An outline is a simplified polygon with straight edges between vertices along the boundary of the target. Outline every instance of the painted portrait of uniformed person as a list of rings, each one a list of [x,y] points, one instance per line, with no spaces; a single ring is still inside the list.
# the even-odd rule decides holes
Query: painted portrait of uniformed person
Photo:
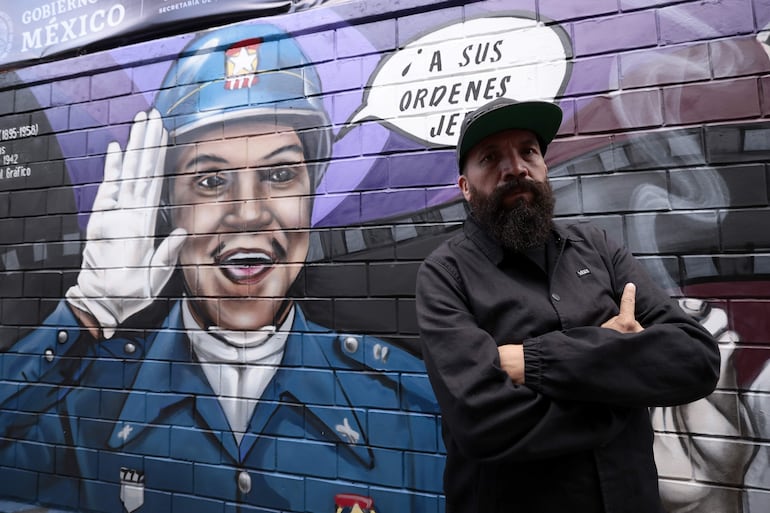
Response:
[[[387,512],[387,501],[378,503],[368,486],[406,486],[406,497],[424,491],[425,473],[435,474],[434,463],[423,469],[417,458],[408,465],[388,455],[388,442],[402,449],[437,452],[436,429],[411,430],[414,423],[437,423],[430,387],[408,387],[399,374],[425,372],[419,358],[375,337],[339,333],[310,321],[289,293],[309,254],[313,196],[332,153],[331,131],[318,74],[295,41],[269,24],[246,24],[205,32],[191,42],[168,71],[150,109],[136,114],[125,147],[114,141],[106,150],[103,176],[88,221],[79,278],[44,324],[16,343],[5,355],[5,379],[11,381],[0,401],[25,413],[0,419],[0,457],[15,464],[21,489],[32,489],[44,506],[93,511],[202,511],[215,504],[243,512],[255,507],[286,511],[322,511],[351,502]],[[370,408],[377,409],[390,420],[384,434]],[[146,324],[148,310],[160,311],[156,325]],[[310,487],[308,478],[325,482]]]

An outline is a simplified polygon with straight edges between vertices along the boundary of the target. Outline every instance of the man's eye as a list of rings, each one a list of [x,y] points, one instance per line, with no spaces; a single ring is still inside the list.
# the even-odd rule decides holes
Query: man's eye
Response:
[[[538,148],[533,146],[526,149],[525,152],[528,155],[539,155],[540,153]]]
[[[479,161],[481,164],[485,164],[490,163],[494,161],[495,155],[492,153],[488,153],[482,155]]]
[[[203,177],[197,181],[197,185],[205,189],[212,190],[221,187],[225,184],[225,179],[218,174],[211,174]]]

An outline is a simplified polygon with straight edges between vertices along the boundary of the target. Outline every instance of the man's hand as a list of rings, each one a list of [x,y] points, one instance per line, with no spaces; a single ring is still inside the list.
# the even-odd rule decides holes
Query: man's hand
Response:
[[[507,344],[498,347],[498,350],[502,369],[507,373],[513,382],[520,385],[524,384],[525,379],[524,370],[525,372],[524,364],[523,345],[519,344]]]
[[[620,303],[620,309],[619,314],[613,317],[601,325],[601,327],[615,330],[620,333],[638,333],[645,329],[635,320],[635,295],[636,289],[634,283],[627,283],[624,288]]]
[[[79,310],[75,315],[93,332],[94,323],[98,324],[105,338],[110,338],[118,325],[150,304],[167,282],[173,271],[186,234],[184,230],[176,229],[156,247],[154,238],[156,219],[163,183],[167,135],[158,112],[154,110],[148,115],[141,111],[135,118],[124,153],[115,141],[108,146],[103,181],[98,190],[87,228],[87,239],[83,254],[83,260],[77,283],[67,291],[66,297],[69,304]]]
[[[635,295],[636,289],[634,283],[628,283],[625,287],[621,298],[619,314],[610,319],[601,325],[601,327],[611,329],[621,333],[635,333],[643,331],[643,327],[635,320]],[[507,344],[498,347],[499,356],[502,370],[506,372],[514,383],[521,385],[525,383],[525,371],[523,349],[523,345],[519,344]]]

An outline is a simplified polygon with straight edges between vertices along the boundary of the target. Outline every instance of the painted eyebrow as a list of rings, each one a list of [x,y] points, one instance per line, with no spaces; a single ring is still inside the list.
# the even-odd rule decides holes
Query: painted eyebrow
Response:
[[[192,159],[184,165],[183,171],[193,170],[197,172],[201,171],[198,169],[199,165],[206,164],[225,164],[228,162],[225,158],[219,157],[215,155],[205,154],[201,154]]]
[[[185,164],[183,171],[196,170],[200,165],[211,164],[227,164],[229,161],[225,158],[211,154],[200,154]],[[283,153],[298,152],[304,156],[304,150],[302,146],[298,144],[288,144],[274,150],[262,157],[265,160],[273,158]]]
[[[266,160],[271,159],[283,153],[296,152],[302,154],[304,160],[304,148],[299,144],[288,144],[278,148],[268,154],[261,157]]]

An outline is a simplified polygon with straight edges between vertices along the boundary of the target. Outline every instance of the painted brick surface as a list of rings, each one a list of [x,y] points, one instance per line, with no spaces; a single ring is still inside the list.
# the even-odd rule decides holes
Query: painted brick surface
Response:
[[[725,83],[721,82],[714,82],[706,84],[696,84],[679,87],[667,88],[663,90],[665,117],[665,123],[672,124],[703,122],[707,120],[719,120],[744,119],[751,116],[759,110],[758,88],[755,79],[742,79]]]
[[[458,230],[466,214],[455,184],[458,176],[452,145],[463,112],[494,95],[557,100],[566,115],[546,160],[557,200],[557,223],[590,222],[629,247],[671,296],[707,301],[701,322],[720,339],[724,370],[716,392],[695,404],[653,412],[661,495],[667,511],[764,513],[770,509],[770,423],[766,420],[770,393],[770,170],[770,44],[770,7],[762,0],[598,0],[575,2],[521,0],[364,2],[327,0],[291,13],[267,15],[229,25],[202,55],[220,55],[215,64],[172,68],[213,25],[134,43],[12,67],[0,72],[0,420],[0,510],[295,512],[338,511],[337,494],[356,494],[375,503],[370,511],[442,513],[444,453],[440,413],[421,359],[414,300],[415,274],[426,254]],[[100,301],[113,297],[110,286],[132,284],[151,261],[117,262],[145,242],[155,249],[189,211],[190,242],[215,238],[223,247],[238,236],[237,250],[206,263],[174,257],[166,286],[114,302],[116,310],[144,297],[152,303],[124,318],[112,338],[90,337],[64,298],[88,266],[87,238],[119,244],[111,260],[95,264]],[[144,185],[148,163],[104,182],[107,154],[127,145],[137,112],[149,110],[181,83],[196,86],[163,114],[174,128],[179,108],[194,116],[215,114],[217,97],[227,86],[241,95],[200,140],[173,133],[160,174],[167,173],[158,201],[146,203],[147,193],[115,206],[125,216],[108,226],[128,230],[120,234],[98,226],[98,188]],[[173,167],[184,148],[212,148],[229,158],[260,155],[260,147],[232,135],[239,124],[231,114],[244,106],[270,108],[271,134],[297,134],[301,164],[280,162],[289,173],[310,165],[307,188],[284,195],[271,163],[235,162],[195,182],[209,200],[175,203],[175,183],[205,171],[203,158],[181,174]],[[282,353],[258,398],[232,386],[234,365],[203,368],[190,340],[194,333],[237,328],[226,319],[245,304],[245,320],[269,313]],[[211,193],[245,169],[255,170],[271,187],[241,185],[231,197]],[[247,291],[205,289],[208,275],[230,257],[230,277]],[[259,265],[290,276],[284,286],[262,290]],[[256,404],[241,433],[228,407]],[[271,100],[252,94],[276,76],[286,78]],[[247,213],[288,203],[294,204],[248,220]],[[207,224],[220,211],[228,211],[226,226]],[[319,115],[311,121],[295,118],[304,107]],[[193,303],[192,321],[184,321],[184,301]],[[274,27],[264,38],[252,35],[267,23]],[[123,159],[147,154],[134,148]]]
[[[764,226],[764,223],[770,222],[770,210],[766,209],[746,210],[734,211],[730,213],[730,217],[723,220],[722,227],[722,239],[725,248],[734,249],[741,249],[752,248],[765,249],[770,247],[770,238],[760,230],[756,230],[756,226]]]
[[[719,3],[700,3],[690,2],[662,8],[659,13],[661,40],[666,44],[703,39],[709,39],[753,32],[752,9],[750,0],[727,0]],[[723,14],[730,11],[729,17]]]
[[[613,14],[617,11],[617,2],[614,0],[594,0],[583,2],[580,4],[570,4],[569,6],[559,5],[558,0],[545,0],[540,2],[540,8],[544,11],[558,13],[559,15],[555,20],[563,20]]]
[[[746,164],[748,165],[727,166],[718,168],[717,172],[731,193],[729,198],[715,194],[696,197],[691,197],[689,193],[692,183],[696,182],[703,174],[704,168],[698,168],[673,170],[669,173],[672,196],[671,201],[673,209],[681,209],[697,207],[702,208],[718,208],[764,206],[768,204],[767,187],[763,187],[766,181],[766,171],[764,166],[759,164]]]
[[[768,71],[768,62],[759,52],[763,50],[754,42],[760,35],[741,38],[734,38],[712,42],[709,46],[712,57],[714,78],[718,78],[763,73]]]
[[[706,44],[684,45],[658,47],[651,49],[621,54],[619,58],[621,63],[622,73],[620,83],[623,88],[647,87],[675,83],[684,83],[701,80],[708,80],[712,77],[709,67],[709,50]]]
[[[614,55],[610,55],[576,60],[572,72],[575,79],[575,85],[569,89],[569,92],[577,95],[581,95],[604,92],[618,88],[618,80],[617,76],[618,68],[618,56]]]
[[[651,11],[643,11],[622,16],[602,17],[574,23],[575,43],[575,56],[580,56],[599,53],[607,53],[613,51],[636,49],[656,45],[658,40],[655,14]],[[610,38],[606,37],[611,34]]]
[[[578,110],[577,125],[579,133],[588,133],[605,131],[617,129],[618,125],[624,129],[635,129],[661,125],[663,121],[662,105],[660,92],[655,90],[648,90],[644,91],[633,91],[616,95],[577,100],[576,106]]]
[[[659,172],[642,172],[629,176],[622,177],[618,175],[595,177],[586,177],[581,180],[584,212],[588,213],[643,210],[670,210],[671,207],[668,198],[665,173]],[[638,199],[644,196],[644,200]]]

